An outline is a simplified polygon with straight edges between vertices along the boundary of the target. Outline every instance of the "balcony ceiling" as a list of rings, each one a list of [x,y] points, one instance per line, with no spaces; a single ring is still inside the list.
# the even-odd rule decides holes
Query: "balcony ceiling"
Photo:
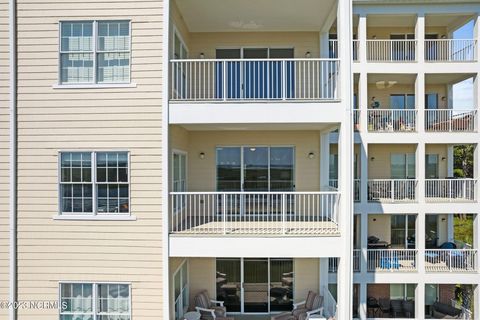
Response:
[[[336,3],[337,2],[333,0],[219,0],[177,0],[177,5],[183,17],[190,32],[245,32],[292,31],[320,31],[329,14]]]

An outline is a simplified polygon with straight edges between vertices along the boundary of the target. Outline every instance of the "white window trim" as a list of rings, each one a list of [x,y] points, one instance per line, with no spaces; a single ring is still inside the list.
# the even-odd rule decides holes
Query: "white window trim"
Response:
[[[97,311],[97,297],[98,299],[97,291],[98,285],[107,284],[128,285],[129,291],[129,314],[130,320],[132,320],[132,287],[131,283],[127,282],[104,281],[100,282],[78,281],[58,281],[58,319],[60,319],[62,312],[62,295],[61,288],[62,284],[85,284],[92,285],[92,306],[93,320],[97,320],[100,315]]]
[[[95,20],[60,20],[58,24],[58,40],[59,38],[58,47],[58,75],[57,84],[52,85],[52,88],[57,89],[71,89],[94,88],[115,88],[136,87],[136,84],[131,82],[132,52],[132,20],[128,18],[124,19],[117,19]],[[129,24],[129,49],[128,53],[129,57],[129,70],[128,81],[125,82],[113,83],[104,82],[100,83],[97,82],[97,54],[102,52],[97,51],[98,31],[98,22],[115,22],[117,21],[127,21]],[[93,82],[88,83],[63,83],[61,76],[61,61],[62,51],[61,49],[62,23],[74,23],[76,22],[91,22],[93,31],[92,30],[93,52],[92,50],[93,58]]]
[[[131,214],[131,165],[130,152],[125,150],[98,150],[94,151],[90,150],[60,150],[57,154],[58,161],[57,166],[58,208],[57,215],[53,216],[53,220],[88,220],[123,221],[130,221],[137,220],[135,216]],[[128,164],[127,176],[128,182],[122,184],[128,184],[128,199],[129,203],[128,212],[108,213],[98,213],[97,208],[97,191],[96,170],[97,169],[96,162],[96,157],[97,153],[108,153],[110,152],[118,152],[127,153],[127,166]],[[91,167],[92,193],[92,212],[63,212],[62,209],[61,181],[61,157],[62,153],[90,153],[92,163]]]
[[[171,59],[176,59],[175,56],[175,37],[177,37],[184,48],[187,56],[186,58],[189,58],[190,54],[189,49],[184,40],[179,30],[174,23],[172,28],[173,30],[173,34],[171,47],[172,49],[170,55],[171,53]]]

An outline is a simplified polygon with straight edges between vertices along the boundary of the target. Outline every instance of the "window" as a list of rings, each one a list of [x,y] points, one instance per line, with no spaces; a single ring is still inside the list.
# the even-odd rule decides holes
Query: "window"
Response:
[[[60,303],[61,307],[60,314],[60,320],[109,320],[113,319],[118,320],[131,320],[131,314],[130,287],[128,284],[120,284],[108,283],[104,284],[88,283],[62,283],[60,290]]]
[[[426,174],[425,178],[430,179],[434,179],[438,178],[438,169],[439,163],[438,158],[439,158],[438,154],[426,154],[425,157],[426,164],[425,173]]]
[[[130,21],[77,21],[61,22],[60,41],[60,83],[65,84],[113,83],[130,83]]]
[[[174,59],[187,59],[188,55],[188,51],[186,46],[176,28],[174,28],[174,42],[173,51],[174,49],[173,55]]]
[[[251,146],[247,147],[216,147],[217,191],[293,191],[295,187],[294,182],[294,165],[295,153],[293,147],[272,147]]]
[[[415,170],[415,154],[411,153],[406,154],[391,154],[391,179],[413,179],[416,177]]]
[[[93,214],[114,213],[129,214],[129,161],[127,152],[62,152],[60,155],[60,210],[62,214],[88,213]]]
[[[416,217],[413,215],[391,215],[391,244],[396,248],[414,249],[416,244],[415,243],[415,239]]]
[[[174,275],[174,290],[175,312],[175,319],[183,319],[183,314],[187,311],[189,304],[189,292],[188,287],[189,289],[188,276],[188,265],[186,260],[177,271]]]

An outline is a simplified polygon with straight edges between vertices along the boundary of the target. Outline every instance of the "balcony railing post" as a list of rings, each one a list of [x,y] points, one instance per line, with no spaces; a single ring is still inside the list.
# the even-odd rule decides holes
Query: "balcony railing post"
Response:
[[[286,231],[286,195],[284,192],[282,195],[282,234],[285,235]]]
[[[282,60],[282,100],[286,101],[287,80],[286,71],[286,60]]]
[[[223,60],[222,64],[223,68],[223,84],[222,82],[223,88],[223,101],[226,101],[227,99],[227,82],[228,84],[227,77],[227,71],[226,67],[227,63],[226,60]]]
[[[391,201],[394,202],[395,200],[395,189],[394,191],[395,187],[395,180],[391,179],[393,180],[390,180],[391,188]]]
[[[225,236],[226,232],[226,206],[227,208],[226,199],[226,195],[225,192],[222,196],[222,206],[223,224],[223,233]]]

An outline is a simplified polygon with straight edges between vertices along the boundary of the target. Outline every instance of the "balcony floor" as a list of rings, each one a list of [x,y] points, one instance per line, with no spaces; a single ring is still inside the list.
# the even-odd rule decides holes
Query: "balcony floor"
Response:
[[[232,221],[228,221],[228,225],[225,229],[225,234],[230,236],[243,235],[253,235],[257,234],[262,236],[269,235],[296,236],[300,235],[304,236],[335,235],[340,234],[336,223],[328,221],[320,222],[305,222],[289,221],[285,222],[285,231],[283,234],[283,228],[281,223],[273,221]],[[182,231],[175,231],[172,235],[182,236],[183,235],[220,235],[224,234],[224,223],[221,221],[216,221],[212,222],[208,222],[197,226],[191,227],[185,226]]]

